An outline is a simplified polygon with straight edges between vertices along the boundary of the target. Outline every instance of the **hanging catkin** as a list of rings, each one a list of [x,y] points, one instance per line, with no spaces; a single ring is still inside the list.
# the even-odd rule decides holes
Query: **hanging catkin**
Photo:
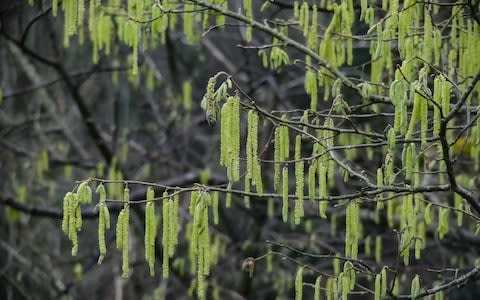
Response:
[[[288,190],[289,183],[288,176],[288,167],[286,164],[283,168],[282,173],[282,218],[284,222],[287,222],[288,218],[289,203],[288,202],[289,197]]]
[[[303,161],[301,158],[301,135],[297,135],[296,139],[295,148],[295,172],[296,194],[296,198],[294,212],[294,223],[299,224],[304,215],[303,196],[304,198],[304,166]]]
[[[416,275],[412,281],[411,284],[411,295],[410,295],[412,299],[416,299],[418,295],[419,295],[421,291],[420,286],[420,279],[418,275]]]
[[[274,133],[274,191],[278,192],[280,187],[280,161],[282,160],[281,155],[281,141],[280,137],[281,133],[281,127],[276,127]]]
[[[145,209],[145,258],[149,265],[150,271],[151,276],[154,276],[155,272],[154,268],[155,260],[155,249],[156,227],[155,204],[153,200],[155,197],[154,191],[152,187],[148,187],[147,190],[146,197],[147,203]]]
[[[105,188],[103,184],[99,184],[95,192],[99,195],[99,201],[98,208],[99,212],[98,235],[99,253],[100,253],[97,264],[101,264],[106,254],[105,231],[106,227],[108,230],[110,227],[110,217],[107,205],[106,204],[106,193]]]
[[[305,267],[301,266],[303,267],[298,268],[296,275],[295,284],[295,300],[302,300],[303,298],[303,268]]]
[[[125,187],[124,192],[124,198],[123,196],[124,206],[123,211],[124,213],[122,223],[122,278],[127,278],[129,271],[129,198],[129,191],[128,187]]]
[[[170,236],[169,236],[171,232],[170,228],[171,222],[170,222],[169,199],[169,195],[166,191],[163,193],[162,202],[163,202],[162,209],[163,215],[162,213],[163,218],[162,235],[163,257],[162,268],[162,274],[163,278],[168,278],[169,274],[169,252],[170,246],[169,244],[171,240]]]

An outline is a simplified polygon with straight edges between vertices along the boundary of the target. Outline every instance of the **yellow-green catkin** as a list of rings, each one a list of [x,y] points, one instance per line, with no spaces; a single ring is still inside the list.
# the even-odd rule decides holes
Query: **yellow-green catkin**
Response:
[[[244,0],[244,4],[245,16],[251,20],[252,21],[253,21],[253,17],[252,0]],[[252,41],[253,33],[253,28],[251,24],[247,24],[245,35],[245,38],[247,42],[251,42]]]
[[[245,177],[251,179],[251,183],[255,186],[258,193],[263,194],[263,184],[261,176],[261,168],[260,163],[258,157],[258,115],[256,111],[250,110],[248,114],[248,120],[247,143],[247,173]]]
[[[123,227],[122,232],[122,278],[127,278],[129,271],[129,191],[128,187],[125,187],[124,192],[124,196],[123,200],[124,202],[124,207],[123,209],[124,213],[122,223]]]
[[[227,174],[230,182],[237,182],[240,177],[240,134],[240,100],[238,96],[229,97],[227,101],[222,108],[221,113],[221,147],[220,164],[227,167]]]
[[[205,111],[207,120],[209,124],[212,124],[216,122],[217,116],[217,106],[215,94],[215,87],[217,82],[216,77],[217,76],[212,76],[214,77],[209,78],[207,85],[206,92],[203,98],[202,103],[202,107]]]
[[[124,218],[124,210],[122,209],[119,214],[117,219],[116,230],[116,248],[120,250],[122,250],[123,244],[123,232],[124,226],[123,227]]]
[[[152,187],[148,187],[147,190],[146,197],[147,203],[145,209],[145,258],[149,265],[150,273],[153,277],[155,273],[154,267],[155,263],[155,249],[156,231],[156,227],[155,204],[153,200],[155,197],[154,191]]]
[[[217,225],[219,224],[219,195],[218,191],[214,191],[216,192],[213,192],[212,200],[212,204],[213,216],[214,224]]]
[[[191,81],[184,81],[182,85],[182,99],[183,109],[187,112],[191,111],[192,107],[192,88]]]
[[[412,281],[411,284],[411,295],[410,295],[412,299],[416,299],[418,295],[419,295],[421,291],[420,284],[420,279],[418,275],[416,275]]]
[[[165,191],[163,195],[162,203],[163,202],[162,208],[163,214],[162,213],[163,218],[162,235],[163,257],[162,270],[162,274],[163,278],[168,278],[169,274],[169,257],[170,259],[169,252],[170,246],[169,244],[171,240],[170,235],[171,231],[169,227],[171,226],[170,218],[169,203],[169,194]]]
[[[232,184],[230,181],[227,186],[227,190],[225,198],[225,207],[227,208],[231,207],[232,198],[232,194],[231,192],[232,188]]]
[[[168,238],[170,239],[168,243],[168,253],[170,258],[173,257],[175,248],[177,244],[178,240],[177,231],[178,224],[175,222],[178,222],[178,218],[176,216],[177,212],[175,211],[174,202],[171,196],[168,202],[168,210],[169,218],[168,216],[169,222],[169,228]]]
[[[433,47],[433,39],[432,26],[432,22],[431,17],[429,12],[426,8],[425,10],[424,19],[424,28],[423,49],[423,59],[429,63],[432,62],[432,55],[434,50]]]
[[[72,256],[76,256],[78,252],[78,239],[77,235],[78,225],[77,219],[78,209],[78,199],[76,193],[67,192],[64,198],[62,228],[63,231],[67,236],[72,243]]]
[[[197,296],[200,298],[204,298],[206,289],[206,285],[205,278],[209,273],[211,263],[209,230],[208,221],[208,194],[204,192],[200,192],[197,200],[195,204],[195,211],[193,215],[192,236],[191,234],[190,245],[191,256],[193,259],[192,263],[196,264],[197,278]]]
[[[280,184],[280,161],[282,160],[281,155],[281,141],[280,137],[281,133],[281,127],[276,127],[274,133],[274,191],[279,192]]]
[[[70,202],[69,204],[70,196],[71,192],[69,192],[65,194],[63,202],[63,213],[62,226],[62,230],[64,233],[64,234],[68,236],[69,232],[69,216],[70,210],[69,212]]]
[[[283,168],[282,173],[282,218],[284,222],[287,222],[288,218],[289,202],[289,194],[288,189],[289,185],[288,172],[288,167],[286,164]]]
[[[107,248],[106,250],[105,235],[105,229],[110,229],[110,217],[108,207],[106,204],[106,193],[105,188],[103,184],[99,184],[95,192],[99,195],[99,201],[98,208],[99,212],[98,235],[99,253],[98,264],[101,264],[106,254]]]
[[[297,270],[295,282],[295,300],[302,300],[303,298],[303,266]]]
[[[72,193],[71,195],[70,193],[68,204],[69,202],[69,238],[72,242],[72,256],[76,256],[78,252],[77,222],[76,220],[77,216],[77,214],[78,200],[77,195]]]
[[[92,202],[92,192],[90,187],[87,182],[83,181],[79,186],[77,190],[77,196],[79,204],[87,204]]]
[[[53,16],[57,16],[58,10],[58,0],[52,0],[52,12]]]
[[[184,5],[184,9],[185,13],[182,14],[183,20],[183,30],[189,44],[193,44],[195,42],[194,25],[193,15],[192,11],[195,9],[195,5],[192,3],[185,3]]]
[[[375,300],[380,300],[382,299],[381,290],[381,276],[380,274],[376,274],[375,279]]]
[[[447,208],[439,208],[438,213],[439,214],[438,221],[438,226],[437,230],[439,238],[443,239],[445,235],[449,232],[449,209]]]
[[[457,226],[460,227],[462,226],[463,222],[463,218],[464,214],[462,210],[464,209],[464,200],[460,195],[456,194],[454,196],[454,206],[456,210],[455,212],[457,217]]]
[[[445,116],[449,114],[450,110],[450,92],[452,84],[448,81],[442,76],[441,77],[441,83],[440,85],[442,89],[442,95],[441,100],[442,98],[442,108],[443,116]]]
[[[438,136],[440,132],[441,117],[442,109],[442,81],[441,77],[437,76],[434,80],[433,100],[435,104],[434,106],[433,127],[433,134],[434,136]]]
[[[295,150],[295,172],[296,194],[296,198],[294,212],[294,223],[299,224],[304,215],[304,207],[303,203],[304,193],[304,164],[301,155],[301,135],[297,135],[296,139]]]
[[[325,164],[325,162],[319,161],[318,173],[319,179],[319,196],[320,200],[319,205],[319,213],[322,218],[326,218],[326,211],[328,206],[327,195],[327,167]]]
[[[375,259],[376,263],[381,263],[382,255],[382,241],[381,236],[376,236],[375,243]]]
[[[357,201],[353,200],[348,204],[346,212],[346,217],[345,248],[345,256],[348,257],[356,258],[358,253],[358,242],[360,238],[360,226],[359,205]]]
[[[386,296],[387,294],[387,287],[388,283],[387,274],[387,268],[385,267],[383,267],[381,273],[381,294],[382,298]]]
[[[308,185],[309,201],[313,203],[315,199],[316,189],[316,183],[315,179],[316,171],[316,162],[315,162],[311,164],[308,169]]]
[[[384,184],[384,181],[383,170],[381,167],[377,169],[377,186],[378,188],[382,188]],[[376,205],[377,210],[380,210],[384,208],[384,203],[382,200],[381,194],[380,194],[377,200]]]
[[[321,292],[321,276],[318,276],[315,281],[314,290],[314,300],[320,300]]]

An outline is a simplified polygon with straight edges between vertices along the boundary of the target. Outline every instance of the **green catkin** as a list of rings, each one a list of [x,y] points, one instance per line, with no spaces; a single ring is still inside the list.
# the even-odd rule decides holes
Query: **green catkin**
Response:
[[[246,208],[250,208],[250,197],[248,194],[251,190],[251,180],[249,177],[245,176],[245,180],[244,187],[245,194],[243,198],[244,200],[244,204]]]
[[[172,198],[171,197],[168,201],[168,210],[169,218],[168,216],[169,222],[169,228],[168,239],[169,237],[168,245],[168,249],[169,257],[173,257],[176,244],[177,244],[177,228],[178,224],[175,224],[176,217],[175,216],[176,213],[174,207],[174,202]]]
[[[411,140],[414,132],[415,126],[420,117],[421,111],[421,101],[423,100],[421,96],[415,92],[418,86],[419,86],[418,82],[414,82],[416,83],[413,83],[410,89],[410,98],[413,98],[413,108],[410,121],[407,132],[405,136],[406,141],[407,140]]]
[[[281,130],[280,134],[281,148],[281,152],[280,150],[281,156],[280,154],[281,160],[285,160],[289,158],[290,145],[289,132],[288,127],[286,126],[280,126]],[[286,116],[285,116],[281,119],[286,119]]]
[[[419,295],[421,291],[420,286],[420,280],[418,275],[416,275],[412,281],[411,284],[411,297],[412,299],[416,299],[418,295]]]
[[[414,247],[415,255],[415,259],[418,260],[421,258],[422,241],[421,239],[417,238],[415,241]]]
[[[77,197],[80,204],[88,203],[92,203],[91,202],[92,195],[91,190],[87,182],[83,181],[79,186],[77,190]]]
[[[441,81],[442,79],[440,86],[442,89],[442,95],[441,100],[442,98],[442,105],[441,103],[443,116],[446,116],[450,111],[450,95],[451,83],[447,81],[446,81],[445,77],[441,76]]]
[[[377,274],[375,277],[375,300],[381,300],[381,274]]]
[[[294,213],[294,222],[297,226],[299,224],[304,214],[303,197],[304,199],[304,167],[303,160],[301,160],[301,135],[297,135],[296,139],[295,148],[295,167],[296,197]]]
[[[320,300],[321,286],[321,276],[318,276],[315,281],[314,290],[314,300]]]
[[[116,232],[116,248],[120,250],[122,249],[123,245],[123,233],[124,225],[123,227],[124,215],[124,210],[122,209],[119,214],[117,219]]]
[[[193,44],[195,40],[194,30],[193,17],[193,13],[190,12],[195,8],[193,4],[189,3],[185,3],[184,6],[185,13],[183,15],[183,30],[189,44]]]
[[[244,5],[245,15],[248,19],[253,20],[252,0],[244,0]],[[246,28],[245,37],[245,38],[247,42],[251,42],[252,41],[253,33],[253,28],[251,24],[248,24]]]
[[[229,182],[227,186],[227,190],[225,202],[226,204],[225,203],[226,208],[230,208],[231,207],[232,199],[232,193],[230,192],[232,188],[232,182]]]
[[[326,218],[326,211],[328,206],[327,195],[327,169],[324,163],[323,162],[319,162],[319,195],[320,199],[319,206],[319,213],[322,218]]]
[[[52,12],[53,16],[57,16],[58,8],[58,0],[52,0]]]
[[[316,187],[315,177],[316,171],[316,165],[317,164],[313,163],[309,166],[308,173],[308,184],[309,198],[310,202],[312,202],[313,203],[315,199]]]
[[[199,198],[199,192],[197,191],[192,191],[191,194],[190,202],[189,207],[189,213],[192,217],[194,214],[195,210],[197,201]],[[230,188],[228,189],[231,189],[231,185]]]
[[[233,182],[239,181],[240,175],[240,97],[236,96],[229,99],[231,107],[231,111],[230,116],[231,117],[230,124],[231,144],[230,151],[230,161],[231,177]]]
[[[228,167],[231,141],[230,138],[231,138],[230,131],[231,110],[230,108],[231,106],[229,102],[226,102],[223,106],[221,110],[220,116],[221,120],[220,146],[220,165]]]
[[[155,204],[153,200],[155,198],[154,191],[152,187],[147,187],[147,193],[146,200],[148,201],[146,205],[145,212],[145,258],[149,265],[150,271],[151,276],[154,276],[155,272],[154,270],[155,258],[155,249],[156,227]]]
[[[433,129],[433,134],[434,136],[438,136],[440,132],[441,116],[442,94],[442,81],[441,79],[438,75],[434,80],[434,85],[433,100],[436,105],[434,105]]]
[[[101,264],[106,254],[105,232],[106,223],[105,212],[105,203],[100,202],[98,207],[99,211],[98,231],[98,235],[99,253],[100,253],[97,264]]]
[[[432,28],[432,22],[431,17],[428,11],[429,10],[425,10],[424,19],[424,29],[423,50],[423,59],[428,62],[432,62],[433,43]]]
[[[303,298],[303,266],[297,270],[295,282],[295,300],[302,300]]]
[[[392,153],[396,152],[395,151],[396,141],[395,130],[392,128],[390,128],[387,135],[387,142],[388,150]]]
[[[267,207],[267,215],[269,219],[272,219],[274,217],[275,211],[275,202],[273,198],[268,198]]]
[[[371,236],[369,235],[365,238],[364,242],[365,248],[365,254],[368,258],[371,254]]]
[[[463,215],[464,215],[462,211],[464,208],[464,201],[462,197],[460,195],[456,194],[454,196],[454,206],[456,210],[457,222],[457,226],[460,227],[462,226],[463,222]]]
[[[421,146],[423,149],[427,142],[428,120],[428,103],[426,98],[422,97],[420,97],[421,101],[420,117],[421,133]]]
[[[327,162],[328,169],[327,170],[327,177],[328,185],[329,187],[333,187],[335,184],[335,161],[332,159]]]
[[[288,167],[286,164],[283,168],[282,173],[282,218],[283,222],[287,222],[288,218],[289,202],[288,185],[289,187],[288,172]]]
[[[187,112],[191,111],[192,107],[192,88],[191,81],[184,81],[182,84],[182,99],[183,109]]]
[[[257,162],[258,134],[258,115],[254,110],[250,110],[248,114],[248,119],[247,142],[247,148],[246,152],[247,160],[247,172],[246,177],[253,179],[254,177],[254,171],[255,165]]]
[[[68,237],[69,233],[69,216],[70,210],[69,212],[70,203],[69,203],[72,192],[69,192],[65,194],[63,204],[63,211],[62,226],[62,230]]]
[[[426,225],[430,225],[432,223],[432,219],[431,212],[432,203],[430,203],[425,207],[424,214],[424,221]]]
[[[345,288],[347,289],[347,293],[353,290],[354,290],[355,285],[356,281],[356,275],[355,270],[353,265],[350,261],[346,261],[344,264],[344,268],[343,271],[344,275],[348,280],[349,281],[345,282]],[[347,299],[345,296],[344,299]]]
[[[124,205],[124,209],[123,207],[124,214],[122,222],[123,227],[122,232],[122,278],[127,278],[129,271],[129,191],[128,187],[125,187],[124,192],[124,199],[123,197]]]
[[[449,210],[446,208],[439,208],[438,227],[437,231],[440,239],[443,239],[446,234],[448,233],[449,229]]]
[[[381,167],[377,169],[377,186],[378,188],[382,188],[384,185],[384,181],[383,170]],[[381,194],[380,193],[379,198],[376,203],[377,210],[380,210],[384,208],[384,203],[382,200]]]
[[[82,221],[81,208],[80,204],[78,204],[75,211],[75,227],[77,231],[80,231],[82,226]]]
[[[214,223],[216,225],[218,225],[219,221],[219,210],[218,212],[219,206],[219,195],[218,191],[214,191],[216,192],[213,192],[212,202],[212,206]]]
[[[72,242],[72,256],[76,256],[76,255],[78,251],[78,245],[77,230],[76,226],[77,222],[76,221],[76,217],[78,202],[77,195],[72,193],[69,196],[69,201],[68,199],[69,207],[69,223],[68,227],[69,231],[68,237]]]
[[[206,113],[206,117],[208,122],[211,124],[216,122],[216,115],[217,115],[215,95],[216,77],[214,76],[209,79],[207,86],[206,93],[204,97],[204,105],[205,103],[204,109]]]
[[[386,296],[387,294],[387,286],[388,282],[387,277],[387,271],[386,267],[383,267],[381,273],[381,294],[382,298]]]
[[[382,241],[381,236],[376,236],[375,243],[375,259],[376,263],[381,263],[382,245]]]
[[[280,187],[280,163],[279,163],[282,159],[280,155],[281,155],[281,141],[280,137],[281,127],[276,127],[274,133],[274,191],[278,192]]]
[[[172,217],[171,224],[172,222],[173,242],[173,247],[176,247],[178,244],[178,234],[180,230],[179,223],[179,206],[180,198],[178,193],[177,193],[173,196]]]
[[[307,2],[304,2],[301,7],[301,11],[303,11],[303,24],[301,24],[303,27],[303,35],[306,37],[308,34],[309,26],[310,22],[309,17],[310,12],[309,11],[309,6]]]
[[[162,240],[163,251],[162,274],[163,278],[168,278],[169,274],[169,252],[171,239],[169,235],[171,231],[169,227],[171,224],[170,220],[169,201],[169,194],[165,191],[163,194],[163,203],[162,207],[163,215]]]

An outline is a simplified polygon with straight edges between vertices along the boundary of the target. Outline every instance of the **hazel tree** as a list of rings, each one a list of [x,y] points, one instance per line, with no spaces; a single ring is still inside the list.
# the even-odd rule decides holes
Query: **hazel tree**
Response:
[[[87,175],[61,183],[70,187],[64,196],[61,229],[71,244],[71,255],[76,257],[96,248],[95,263],[112,261],[118,265],[120,275],[127,282],[144,265],[164,295],[189,295],[198,299],[246,298],[345,299],[356,296],[378,299],[403,299],[460,297],[462,287],[474,294],[480,269],[478,254],[480,210],[478,174],[480,163],[480,124],[478,111],[480,84],[480,17],[478,1],[445,2],[405,0],[237,1],[215,0],[98,0],[28,1],[37,14],[20,36],[3,24],[1,35],[20,62],[20,52],[55,71],[64,81],[101,159]],[[61,38],[64,51],[88,53],[93,73],[105,68],[112,78],[101,84],[124,90],[123,81],[143,93],[158,128],[197,132],[210,131],[201,154],[208,158],[208,170],[180,183],[156,182],[151,170],[164,166],[135,163],[126,152],[143,148],[125,139],[122,150],[115,149],[120,135],[115,129],[109,138],[93,118],[92,107],[102,100],[87,100],[63,65],[34,51],[27,44],[26,35],[37,19],[46,17],[62,25]],[[204,46],[224,67],[178,78],[172,38],[193,51],[182,59],[198,65],[199,44]],[[18,199],[0,199],[13,223],[17,213],[42,214]],[[68,152],[47,147],[37,155],[36,175],[49,173],[50,155]],[[156,140],[153,128],[138,142],[165,148],[181,139]],[[4,108],[13,115],[15,93],[4,89]],[[167,60],[171,85],[165,84],[157,59]],[[245,54],[249,61],[248,68],[235,64],[235,50]],[[224,278],[226,269],[238,274],[238,285]],[[201,109],[202,127],[190,123]],[[169,56],[155,59],[152,54],[167,48]],[[187,154],[195,144],[185,147],[182,143],[177,151]],[[24,73],[37,77],[27,61]],[[240,220],[247,213],[258,226]],[[99,242],[82,244],[84,234]],[[248,237],[238,244],[239,232]],[[163,172],[163,179],[178,174]],[[172,99],[157,101],[158,94]],[[86,225],[83,218],[97,220]],[[57,116],[56,124],[66,124]],[[3,82],[13,79],[5,74]]]

